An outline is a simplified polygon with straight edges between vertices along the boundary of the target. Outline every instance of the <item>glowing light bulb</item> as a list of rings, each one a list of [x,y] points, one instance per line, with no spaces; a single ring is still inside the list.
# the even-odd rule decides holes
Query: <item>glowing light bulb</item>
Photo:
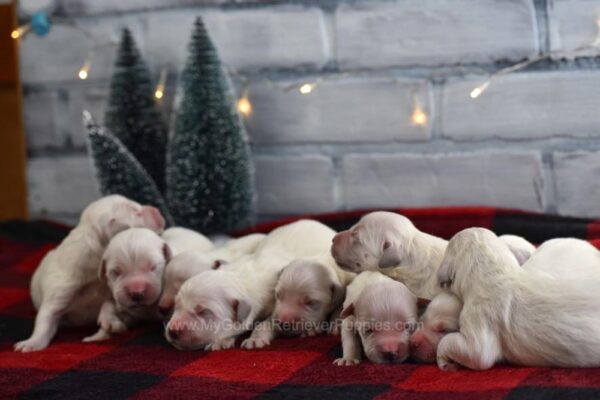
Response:
[[[159,89],[157,89],[154,94],[156,99],[162,99],[162,98],[164,94],[163,90]]]
[[[79,79],[84,80],[88,78],[90,69],[91,67],[91,59],[89,56],[85,61],[83,65],[80,69],[78,73],[78,75]]]
[[[162,99],[164,95],[166,82],[167,74],[167,68],[163,67],[161,70],[158,83],[157,84],[154,94],[155,98],[158,100]]]
[[[17,39],[24,36],[30,29],[30,25],[28,24],[27,24],[19,27],[11,32],[11,38],[16,40]]]
[[[237,108],[240,113],[245,116],[247,116],[251,114],[252,110],[252,106],[247,96],[245,95],[239,99],[237,103]]]
[[[423,126],[427,124],[428,118],[426,113],[422,110],[420,106],[415,106],[415,107],[411,117],[412,123],[413,125],[418,126]]]
[[[311,93],[313,89],[313,85],[308,83],[306,83],[299,87],[299,89],[300,93],[305,95]]]
[[[488,87],[490,85],[490,81],[486,81],[481,85],[473,89],[470,94],[470,97],[474,99],[478,98]]]

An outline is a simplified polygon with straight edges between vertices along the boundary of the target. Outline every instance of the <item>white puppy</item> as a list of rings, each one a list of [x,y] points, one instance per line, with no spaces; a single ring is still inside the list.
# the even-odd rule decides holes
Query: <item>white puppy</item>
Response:
[[[57,248],[47,254],[34,274],[31,283],[31,294],[34,305],[37,311],[33,334],[30,338],[15,345],[15,350],[24,352],[40,350],[47,346],[55,334],[61,320],[76,325],[92,324],[96,319],[101,305],[106,297],[105,289],[98,279],[98,270],[103,252],[110,239],[119,232],[128,228],[143,226],[160,233],[164,227],[164,220],[156,208],[147,206],[142,206],[119,195],[111,195],[90,204],[83,212],[79,223],[60,244]]]
[[[600,252],[592,245],[588,241],[572,238],[560,238],[546,241],[532,255],[523,267],[529,270],[535,270],[546,273],[558,279],[562,277],[569,278],[578,276],[585,280],[586,275],[592,279],[597,278],[600,273]]]
[[[411,291],[420,298],[429,299],[433,298],[440,290],[437,284],[436,274],[448,242],[443,239],[419,231],[407,217],[390,212],[379,211],[370,213],[362,217],[360,221],[348,230],[340,232],[335,236],[331,249],[332,254],[339,266],[351,272],[372,271],[378,271],[406,284]],[[506,235],[506,243],[514,245],[519,254],[515,253],[515,257],[521,257],[522,248],[528,248],[526,240],[512,235]]]
[[[281,271],[275,290],[276,301],[273,313],[269,319],[261,323],[253,332],[250,338],[242,342],[242,347],[249,349],[265,347],[270,344],[277,334],[282,333],[291,335],[312,336],[327,331],[331,333],[337,333],[336,320],[339,314],[345,294],[345,287],[353,280],[354,274],[341,270],[330,255],[327,253],[320,257],[301,259],[294,260]]]
[[[436,354],[439,341],[448,333],[459,331],[459,317],[462,307],[462,302],[453,294],[446,292],[441,292],[433,298],[419,319],[419,324],[417,329],[412,335],[410,339],[410,347],[411,355],[420,362],[433,363],[436,361]]]
[[[274,302],[274,289],[280,270],[294,259],[326,253],[335,231],[315,221],[303,220],[279,228],[270,233],[258,247],[255,253],[232,263],[223,265],[219,269],[203,272],[187,280],[182,286],[175,299],[175,310],[165,329],[166,339],[179,349],[197,349],[216,350],[234,347],[236,336],[254,328],[254,322],[265,318],[272,313]]]
[[[210,251],[186,251],[174,257],[168,264],[165,269],[164,275],[163,290],[158,304],[159,312],[164,316],[169,315],[172,310],[175,297],[181,286],[186,280],[206,270],[218,268],[221,264],[235,261],[248,254],[252,254],[264,239],[267,236],[263,234],[252,234],[236,239],[230,239],[221,246]]]
[[[562,276],[559,280],[545,273],[520,267],[505,245],[490,231],[480,228],[471,228],[458,233],[450,242],[438,275],[440,284],[448,288],[464,302],[459,321],[460,332],[451,333],[443,337],[439,343],[437,357],[438,366],[444,370],[455,370],[459,364],[472,369],[488,369],[501,360],[527,366],[600,367],[600,279]]]
[[[165,230],[161,236],[169,245],[174,256],[185,251],[200,251],[205,252],[213,250],[214,246],[210,239],[199,233],[190,229],[179,227],[173,227]]]
[[[417,298],[405,285],[378,272],[366,271],[358,275],[347,288],[347,292],[341,317],[343,319],[341,331],[343,357],[333,361],[337,365],[351,365],[359,363],[361,358],[361,343],[367,358],[374,363],[402,363],[409,355],[409,341],[412,331],[416,328],[417,318]]]

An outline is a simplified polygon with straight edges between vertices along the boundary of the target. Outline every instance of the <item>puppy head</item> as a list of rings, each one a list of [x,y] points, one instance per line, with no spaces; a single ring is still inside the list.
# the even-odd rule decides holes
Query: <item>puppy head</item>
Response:
[[[177,348],[181,350],[187,350],[204,349],[207,345],[219,340],[231,337],[246,330],[240,327],[245,325],[252,312],[251,300],[236,275],[224,270],[208,270],[192,277],[184,282],[176,296],[174,312],[165,327],[165,335],[167,340]]]
[[[478,282],[485,282],[502,273],[519,266],[517,260],[506,244],[499,239],[493,232],[483,228],[470,228],[462,231],[453,236],[449,242],[441,265],[437,275],[439,285],[443,288],[447,288],[453,293],[462,298],[463,293],[471,287],[477,287]]]
[[[217,260],[205,253],[193,251],[187,251],[179,254],[171,259],[165,268],[163,276],[163,290],[158,303],[159,312],[164,316],[169,315],[173,309],[175,297],[184,282],[193,276],[205,271],[218,268],[221,264],[221,261]]]
[[[323,265],[316,261],[299,259],[290,263],[282,270],[275,290],[276,302],[273,313],[274,320],[279,322],[282,328],[290,327],[292,331],[319,330],[321,323],[326,320],[330,312],[340,305],[344,299],[345,290],[334,277],[332,273]]]
[[[86,208],[82,214],[80,223],[84,223],[92,225],[106,241],[110,240],[113,236],[122,231],[134,227],[140,227],[147,228],[155,232],[160,232],[164,229],[165,223],[164,219],[156,207],[147,206],[143,206],[120,195],[111,195],[102,198],[92,203]]]
[[[442,292],[433,298],[419,321],[418,329],[413,333],[410,339],[410,346],[411,354],[418,360],[422,362],[432,363],[436,362],[437,347],[442,337],[448,333],[459,331],[459,318],[462,307],[462,302],[455,296],[446,292]]]
[[[409,355],[409,344],[410,336],[416,325],[417,319],[417,298],[404,284],[390,280],[390,282],[379,282],[368,285],[361,293],[355,302],[347,306],[343,311],[341,317],[345,318],[353,314],[355,318],[355,329],[359,334],[366,357],[374,363],[402,363]]]
[[[536,250],[535,246],[525,239],[519,236],[513,235],[503,235],[498,238],[501,240],[507,245],[516,258],[520,265],[524,264]]]
[[[398,266],[409,254],[411,242],[417,228],[406,218],[398,214],[387,212],[373,212],[362,217],[360,221],[348,230],[340,232],[334,237],[331,252],[337,264],[344,269],[351,272],[359,272],[369,270],[376,270]]]
[[[117,304],[122,308],[129,309],[152,305],[158,301],[162,288],[163,270],[171,258],[171,251],[167,243],[154,232],[145,228],[132,228],[117,234],[110,242],[104,254],[100,271],[100,278],[105,279]]]

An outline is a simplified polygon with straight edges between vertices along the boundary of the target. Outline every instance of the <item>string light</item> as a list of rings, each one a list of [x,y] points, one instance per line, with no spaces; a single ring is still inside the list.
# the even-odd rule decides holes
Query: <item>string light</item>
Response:
[[[244,116],[249,116],[252,112],[252,105],[249,99],[248,95],[247,84],[244,84],[244,85],[241,91],[242,94],[238,100],[237,104],[237,108],[238,112]]]
[[[418,104],[414,108],[411,118],[413,126],[423,126],[427,124],[428,119],[427,115]]]
[[[11,38],[16,40],[24,36],[28,33],[31,28],[31,24],[27,24],[19,27],[11,32]]]
[[[299,89],[300,93],[304,95],[311,93],[314,87],[314,84],[306,83],[304,84],[302,84]]]
[[[88,57],[80,69],[78,73],[78,77],[82,80],[86,80],[88,77],[91,66],[91,57]]]
[[[474,99],[478,98],[489,86],[491,82],[489,79],[482,84],[474,88],[470,93],[470,97]]]
[[[162,99],[164,95],[166,81],[167,73],[167,68],[165,67],[164,66],[161,70],[158,83],[157,84],[154,94],[155,98],[158,100]]]

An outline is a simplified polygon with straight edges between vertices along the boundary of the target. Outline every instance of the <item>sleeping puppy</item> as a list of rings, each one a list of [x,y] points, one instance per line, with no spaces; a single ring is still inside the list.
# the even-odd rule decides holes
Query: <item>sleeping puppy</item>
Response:
[[[498,238],[505,242],[525,270],[537,270],[558,279],[565,277],[570,279],[576,276],[586,280],[586,277],[600,276],[600,254],[596,248],[584,240],[567,238],[563,239],[553,239],[545,242],[536,250],[532,244],[520,237],[511,235],[503,235]],[[449,333],[458,331],[459,327],[458,321],[462,305],[461,301],[453,294],[447,292],[443,292],[435,296],[420,319],[419,329],[411,336],[411,353],[420,362],[435,363],[438,344],[442,337]]]
[[[520,267],[505,245],[490,231],[480,228],[473,228],[458,232],[450,242],[438,274],[440,285],[447,288],[464,302],[459,321],[460,331],[444,336],[439,343],[437,357],[438,366],[443,370],[454,370],[460,365],[473,369],[488,369],[501,360],[527,366],[580,367],[600,367],[600,279],[563,276],[559,280],[545,273]]]
[[[360,221],[348,230],[340,232],[335,236],[331,249],[331,253],[339,266],[351,272],[372,271],[379,271],[405,284],[418,298],[431,299],[440,291],[436,278],[436,274],[448,242],[442,239],[420,231],[415,227],[409,219],[401,215],[390,212],[379,211],[370,213],[362,217]],[[519,242],[515,249],[521,252],[523,247],[527,247],[525,240],[511,235],[506,235],[507,244]],[[515,257],[522,258],[522,255],[515,253]]]
[[[173,253],[173,256],[185,251],[201,251],[206,252],[214,249],[214,245],[208,238],[201,234],[190,229],[179,227],[172,227],[164,231],[161,236],[169,245]]]
[[[433,298],[419,319],[419,325],[416,331],[412,335],[410,339],[410,348],[411,354],[417,361],[428,363],[435,363],[436,359],[436,354],[439,341],[448,333],[459,331],[459,317],[462,307],[462,302],[453,294],[446,292],[441,292]]]
[[[252,254],[264,239],[267,236],[263,234],[252,234],[236,239],[230,239],[221,246],[210,251],[186,251],[174,257],[167,265],[164,272],[163,289],[158,305],[159,311],[163,316],[169,315],[172,310],[175,297],[181,286],[185,281],[193,276],[210,269],[216,269],[222,264],[235,261],[248,254]]]
[[[282,270],[275,288],[276,303],[271,317],[257,326],[250,337],[243,342],[241,347],[249,349],[260,348],[268,346],[278,333],[283,333],[289,335],[313,336],[326,330],[332,333],[336,333],[336,318],[345,296],[345,288],[351,281],[354,275],[340,269],[328,253],[321,257],[300,259],[295,260],[290,263]],[[332,316],[332,321],[328,322]]]
[[[162,238],[151,230],[143,228],[133,228],[119,233],[111,240],[104,253],[99,272],[100,281],[104,282],[110,291],[111,295],[102,306],[98,319],[99,331],[95,334],[83,340],[87,342],[105,340],[110,338],[112,334],[122,332],[138,320],[159,320],[160,316],[156,305],[162,290],[163,273],[165,266],[172,257],[172,251],[170,245]]]
[[[405,285],[377,272],[367,271],[358,275],[348,287],[341,318],[343,318],[341,332],[343,353],[343,357],[335,360],[334,365],[353,365],[359,363],[361,359],[361,343],[367,358],[374,363],[402,363],[409,355],[409,341],[411,333],[415,329],[417,321],[417,298]]]
[[[270,233],[258,247],[255,253],[213,270],[206,271],[192,277],[183,284],[175,299],[175,308],[172,316],[165,327],[166,339],[178,349],[194,349],[217,350],[233,347],[237,336],[254,328],[255,321],[263,319],[272,313],[274,304],[274,290],[279,273],[283,267],[295,259],[326,253],[335,231],[315,221],[303,220],[276,229]]]
[[[31,294],[34,305],[38,311],[32,336],[28,339],[17,343],[14,347],[16,351],[28,352],[44,349],[54,336],[61,321],[76,325],[94,324],[101,306],[107,295],[105,288],[98,280],[98,268],[104,250],[110,239],[118,233],[131,227],[146,227],[158,233],[164,228],[164,220],[156,208],[141,205],[118,195],[111,195],[96,201],[89,205],[83,212],[79,223],[61,243],[58,247],[46,255],[32,277],[31,286]]]

